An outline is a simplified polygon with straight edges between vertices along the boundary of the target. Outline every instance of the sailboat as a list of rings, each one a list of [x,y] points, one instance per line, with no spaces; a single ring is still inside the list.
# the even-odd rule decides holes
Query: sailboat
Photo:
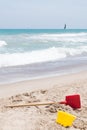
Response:
[[[64,29],[66,29],[66,23],[64,26]]]

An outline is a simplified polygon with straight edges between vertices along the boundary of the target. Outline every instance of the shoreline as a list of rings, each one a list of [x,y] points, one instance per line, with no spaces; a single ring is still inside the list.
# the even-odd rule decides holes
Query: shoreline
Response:
[[[26,80],[13,83],[4,84],[0,84],[0,98],[5,97],[11,96],[16,94],[21,93],[28,91],[32,91],[40,89],[48,89],[52,88],[52,87],[57,85],[59,86],[64,85],[71,84],[75,82],[80,82],[80,80],[83,81],[87,78],[87,71],[82,71],[80,72],[69,74],[62,75],[58,76],[54,76],[39,78],[38,79]]]
[[[57,76],[66,75],[64,74],[68,75],[67,74],[77,73],[81,71],[85,71],[86,70],[87,72],[87,59],[86,57],[82,58],[80,56],[80,60],[78,56],[77,58],[75,57],[71,57],[73,58],[69,58],[57,61],[50,62],[46,62],[27,65],[23,65],[22,67],[22,65],[18,66],[4,67],[0,68],[0,84],[14,83],[19,82],[25,80],[25,81],[28,80],[43,78],[48,77],[54,77],[55,75]]]

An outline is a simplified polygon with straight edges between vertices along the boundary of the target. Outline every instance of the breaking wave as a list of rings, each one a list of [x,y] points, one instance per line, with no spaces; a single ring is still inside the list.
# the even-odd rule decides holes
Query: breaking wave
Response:
[[[71,49],[69,48],[60,48],[62,47],[58,48],[54,47],[42,50],[34,51],[30,52],[18,53],[9,54],[11,53],[0,54],[0,67],[10,66],[23,65],[35,63],[45,62],[54,61],[60,60],[68,57],[76,56],[80,56],[86,54],[87,56],[87,47],[82,46],[84,47],[74,48],[76,49],[72,48]]]
[[[8,44],[4,41],[0,41],[0,47],[2,47]]]

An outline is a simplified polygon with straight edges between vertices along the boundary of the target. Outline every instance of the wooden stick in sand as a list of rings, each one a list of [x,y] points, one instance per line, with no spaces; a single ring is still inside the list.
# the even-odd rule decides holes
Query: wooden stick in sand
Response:
[[[25,104],[13,105],[9,105],[5,107],[12,107],[10,108],[15,107],[23,107],[30,106],[34,106],[47,105],[58,104],[58,103],[62,104],[66,104],[66,102],[64,101],[60,102],[46,102],[40,103],[42,102],[34,103]]]

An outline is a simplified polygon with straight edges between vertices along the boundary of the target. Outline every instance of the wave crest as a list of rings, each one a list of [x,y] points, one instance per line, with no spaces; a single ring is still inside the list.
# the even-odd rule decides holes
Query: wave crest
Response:
[[[0,67],[9,66],[23,65],[28,64],[37,63],[44,62],[55,61],[60,60],[64,58],[75,56],[80,56],[86,54],[87,56],[87,48],[83,46],[83,47],[75,49],[73,48],[60,48],[62,47],[58,48],[52,47],[52,48],[41,50],[29,52],[21,53],[17,53],[9,54],[10,53],[6,54],[8,53],[4,54],[0,54]]]
[[[0,41],[0,47],[2,47],[8,44],[4,41]]]

